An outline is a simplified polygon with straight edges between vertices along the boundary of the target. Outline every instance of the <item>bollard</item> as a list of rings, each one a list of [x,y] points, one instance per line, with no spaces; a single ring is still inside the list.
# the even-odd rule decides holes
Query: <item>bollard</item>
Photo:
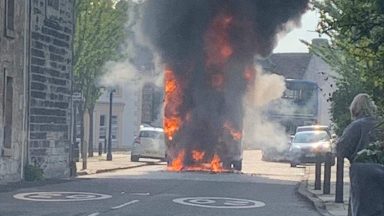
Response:
[[[316,155],[315,172],[315,188],[313,189],[317,190],[321,190],[321,161],[322,163],[321,158],[319,154]]]
[[[325,156],[324,173],[323,190],[323,194],[330,194],[331,178],[331,168],[332,158],[332,154],[331,152],[327,152]]]
[[[338,203],[342,203],[344,202],[343,195],[343,190],[344,184],[343,180],[344,174],[344,158],[340,156],[337,156],[336,173],[336,183],[335,202]]]
[[[98,149],[98,155],[101,156],[102,154],[102,142],[99,142]]]

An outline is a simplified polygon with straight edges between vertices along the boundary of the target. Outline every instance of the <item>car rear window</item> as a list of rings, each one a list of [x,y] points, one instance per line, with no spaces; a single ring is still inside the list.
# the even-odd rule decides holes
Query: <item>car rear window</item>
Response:
[[[330,139],[330,138],[327,132],[323,131],[315,131],[311,132],[300,132],[295,135],[294,142],[297,143],[307,143],[325,141],[329,141]]]
[[[163,134],[162,132],[154,131],[141,131],[139,137],[148,138],[163,138]]]

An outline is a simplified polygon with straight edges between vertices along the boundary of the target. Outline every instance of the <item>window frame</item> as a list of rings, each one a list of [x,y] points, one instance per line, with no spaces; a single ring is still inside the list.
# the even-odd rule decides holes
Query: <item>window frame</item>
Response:
[[[15,22],[15,18],[16,18],[15,14],[16,8],[15,0],[5,0],[5,18],[4,27],[5,31],[4,32],[6,37],[11,38],[11,39],[15,38],[15,26],[16,28]],[[9,22],[10,12],[11,12],[9,7],[10,3],[11,1],[13,5],[12,18],[12,22],[11,24]],[[12,24],[12,26],[9,25],[11,25]]]
[[[3,121],[2,148],[3,150],[7,150],[12,149],[13,137],[13,123],[14,93],[14,84],[15,82],[14,77],[10,76],[8,72],[7,73],[7,68],[4,68],[3,81],[4,82],[3,89]],[[11,85],[11,93],[9,93],[9,82]],[[10,111],[10,113],[8,113],[8,108]],[[7,135],[8,131],[7,129],[9,129],[9,135],[8,133]],[[4,151],[1,152],[4,154]],[[8,100],[11,99],[11,101]],[[5,128],[8,127],[10,128]]]

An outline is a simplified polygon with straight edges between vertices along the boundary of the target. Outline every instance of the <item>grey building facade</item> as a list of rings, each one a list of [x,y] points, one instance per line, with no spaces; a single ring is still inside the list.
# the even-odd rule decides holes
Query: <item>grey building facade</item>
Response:
[[[71,135],[70,131],[71,119],[70,105],[71,101],[72,57],[73,9],[73,0],[31,0],[31,16],[30,23],[31,27],[30,36],[30,54],[29,58],[30,64],[29,84],[30,88],[29,97],[29,134],[28,138],[29,142],[29,162],[38,166],[43,169],[45,176],[50,177],[61,177],[69,175],[69,150],[71,142]]]
[[[0,160],[0,183],[3,182],[17,181],[22,179],[23,167],[23,163],[25,163],[26,141],[25,137],[26,127],[26,90],[25,80],[27,68],[25,54],[27,52],[26,45],[26,39],[25,34],[27,26],[25,24],[27,20],[26,13],[27,9],[25,4],[21,1],[2,0],[0,3],[0,145],[1,149]]]
[[[0,5],[0,68],[1,72],[0,81],[0,144],[1,148],[0,165],[0,183],[23,180],[24,166],[28,164],[42,168],[45,178],[69,177],[69,171],[71,136],[71,102],[72,66],[73,4],[73,0],[1,0]]]

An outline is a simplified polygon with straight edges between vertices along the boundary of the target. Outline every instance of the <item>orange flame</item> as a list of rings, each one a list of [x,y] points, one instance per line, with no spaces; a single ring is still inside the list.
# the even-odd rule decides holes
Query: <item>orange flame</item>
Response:
[[[163,123],[164,125],[164,129],[165,133],[170,141],[171,140],[172,140],[175,133],[179,130],[181,123],[181,122],[180,118],[176,117],[172,117],[170,118],[165,118]]]
[[[215,154],[211,162],[211,170],[214,172],[218,172],[223,171],[222,164],[221,166],[221,161],[220,157],[216,154]]]
[[[234,140],[239,141],[240,141],[242,137],[242,133],[239,131],[233,128],[229,122],[227,122],[224,124],[224,128],[230,133]]]
[[[176,78],[171,68],[166,68],[165,71],[165,110],[163,126],[164,127],[164,131],[169,140],[172,140],[174,135],[179,129],[182,123],[178,110],[182,103],[181,94],[182,96],[180,84],[178,83]]]
[[[181,171],[183,169],[184,165],[183,162],[184,164],[185,151],[183,150],[179,152],[178,156],[174,159],[172,160],[171,164],[168,168],[169,171]]]
[[[168,167],[168,171],[176,171],[174,172],[181,171],[197,171],[216,172],[220,172],[227,171],[222,167],[222,163],[220,157],[216,154],[214,154],[212,159],[210,162],[206,163],[197,163],[192,165],[186,166],[184,163],[185,154],[185,150],[181,150],[177,156],[171,163]],[[192,153],[192,158],[193,158],[195,162],[201,162],[205,156],[205,152],[202,152],[197,150],[193,150]]]
[[[192,153],[192,158],[196,161],[202,161],[203,157],[204,159],[205,152],[197,151],[198,150],[193,150]]]

